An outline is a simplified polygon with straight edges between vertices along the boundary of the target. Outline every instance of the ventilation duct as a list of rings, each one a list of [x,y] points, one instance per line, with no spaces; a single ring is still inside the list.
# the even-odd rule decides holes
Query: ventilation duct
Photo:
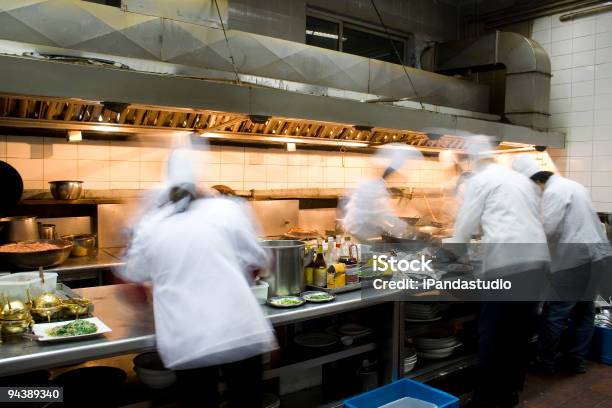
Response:
[[[475,39],[436,44],[424,51],[422,58],[422,65],[426,69],[441,73],[454,73],[468,69],[475,71],[489,69],[503,65],[505,69],[505,94],[504,117],[510,123],[544,129],[548,128],[550,85],[551,69],[549,57],[545,50],[536,42],[516,33],[497,31]]]

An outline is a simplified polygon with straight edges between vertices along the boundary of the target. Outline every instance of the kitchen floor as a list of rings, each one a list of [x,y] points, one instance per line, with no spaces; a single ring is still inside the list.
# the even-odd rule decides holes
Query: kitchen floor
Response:
[[[530,373],[527,378],[525,391],[521,395],[522,402],[519,407],[526,408],[612,408],[612,366],[592,362],[587,365],[588,373],[580,375],[558,374],[551,376]]]

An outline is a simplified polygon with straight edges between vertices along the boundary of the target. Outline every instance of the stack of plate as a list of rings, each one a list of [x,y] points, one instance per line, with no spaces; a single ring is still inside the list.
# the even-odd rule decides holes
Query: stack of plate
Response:
[[[406,351],[406,356],[404,359],[404,374],[411,372],[414,368],[417,362],[417,354],[415,349],[411,348],[406,348],[405,353]]]
[[[406,303],[405,308],[405,320],[408,322],[427,322],[436,321],[441,319],[438,308],[436,304],[424,303]]]
[[[456,348],[461,345],[456,336],[452,335],[451,336],[439,337],[419,337],[414,339],[414,343],[417,349],[418,355],[419,357],[427,359],[442,359],[451,356]]]

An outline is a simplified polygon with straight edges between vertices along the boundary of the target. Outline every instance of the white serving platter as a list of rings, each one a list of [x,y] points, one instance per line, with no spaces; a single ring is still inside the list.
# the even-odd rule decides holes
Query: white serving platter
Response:
[[[91,318],[84,318],[79,320],[88,321],[95,324],[98,329],[95,333],[72,336],[50,336],[47,334],[47,330],[55,327],[64,325],[74,321],[75,320],[47,323],[38,323],[34,325],[32,330],[38,341],[44,342],[59,341],[82,339],[96,336],[113,331],[97,317],[93,317]]]

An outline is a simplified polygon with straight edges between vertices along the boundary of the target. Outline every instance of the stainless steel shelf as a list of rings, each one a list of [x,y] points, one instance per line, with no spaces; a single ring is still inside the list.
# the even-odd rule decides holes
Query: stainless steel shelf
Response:
[[[271,369],[264,371],[263,376],[264,380],[281,376],[287,374],[318,366],[343,359],[360,354],[375,350],[378,346],[374,343],[368,343],[366,344],[349,348],[343,350],[318,357]]]

